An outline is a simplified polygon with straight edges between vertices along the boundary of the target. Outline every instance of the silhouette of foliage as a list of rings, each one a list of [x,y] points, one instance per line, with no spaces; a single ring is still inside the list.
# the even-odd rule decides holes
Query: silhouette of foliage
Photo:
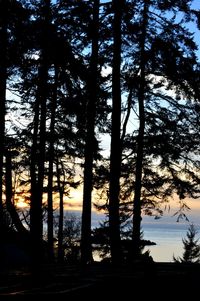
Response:
[[[177,258],[173,256],[173,260],[176,262],[187,263],[200,263],[200,248],[199,239],[196,239],[196,234],[197,236],[198,232],[193,224],[190,224],[185,238],[182,239],[184,251],[182,257],[177,257]]]
[[[72,213],[69,213],[64,216],[63,233],[63,239],[62,246],[64,253],[64,261],[68,263],[74,263],[80,260],[80,248],[81,228],[81,220],[76,214]],[[58,228],[57,230],[58,225],[57,218],[59,217],[56,217],[55,222],[55,234],[58,234]]]

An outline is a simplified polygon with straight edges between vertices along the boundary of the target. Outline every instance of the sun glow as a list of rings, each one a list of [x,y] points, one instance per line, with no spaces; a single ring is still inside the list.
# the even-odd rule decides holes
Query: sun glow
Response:
[[[18,200],[16,204],[17,207],[20,208],[26,208],[28,206],[27,203],[26,203],[22,200]]]

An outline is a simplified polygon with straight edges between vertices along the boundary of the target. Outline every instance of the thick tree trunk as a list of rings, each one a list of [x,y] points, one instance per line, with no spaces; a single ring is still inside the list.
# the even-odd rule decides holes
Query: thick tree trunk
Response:
[[[35,128],[33,140],[32,151],[32,160],[31,165],[32,171],[31,171],[33,178],[31,181],[32,186],[31,189],[31,220],[30,227],[31,225],[32,245],[32,253],[33,264],[38,264],[42,261],[43,257],[43,220],[42,207],[43,189],[44,171],[45,155],[46,133],[46,105],[48,90],[47,86],[48,76],[48,54],[49,30],[50,2],[49,0],[45,0],[43,7],[43,13],[41,17],[43,20],[43,28],[41,28],[41,51],[40,64],[38,76],[38,88],[36,100],[36,111],[35,120]]]
[[[145,111],[144,107],[145,93],[145,69],[146,65],[145,52],[145,43],[148,18],[148,0],[144,1],[142,32],[140,43],[141,54],[140,63],[140,80],[138,93],[139,115],[139,131],[137,141],[137,149],[136,166],[136,170],[135,191],[133,205],[134,206],[133,213],[133,256],[135,257],[139,256],[140,252],[141,225],[141,200],[142,178],[143,161],[144,145],[144,141],[145,119]]]
[[[39,75],[40,79],[40,83],[38,89],[38,97],[36,100],[36,107],[41,107],[41,112],[37,111],[36,114],[40,114],[40,123],[39,120],[39,116],[35,115],[35,129],[32,148],[31,176],[31,209],[30,224],[32,237],[33,249],[34,251],[33,256],[37,262],[42,261],[42,250],[43,228],[42,201],[43,193],[44,166],[45,156],[45,147],[46,113],[46,103],[45,90],[47,77],[46,76],[46,69],[42,65],[42,69]],[[37,143],[38,138],[37,134],[39,133],[39,143]]]
[[[87,107],[87,128],[86,139],[85,152],[84,175],[83,202],[82,220],[81,239],[81,260],[83,264],[91,262],[92,258],[91,233],[91,206],[92,202],[93,176],[93,160],[94,156],[95,136],[95,124],[96,106],[98,95],[98,68],[98,38],[99,16],[99,0],[94,0],[93,18],[92,29],[92,50],[90,70],[88,87],[89,93],[89,97]]]
[[[123,4],[124,0],[113,0],[114,17],[113,28],[114,41],[113,50],[112,92],[112,98],[113,102],[112,107],[112,117],[111,140],[110,169],[110,177],[109,200],[109,217],[110,239],[111,255],[113,263],[118,263],[121,259],[121,252],[120,229],[119,206],[120,182],[121,156],[121,141],[120,137],[121,133],[121,89],[120,85],[121,63],[121,27]]]

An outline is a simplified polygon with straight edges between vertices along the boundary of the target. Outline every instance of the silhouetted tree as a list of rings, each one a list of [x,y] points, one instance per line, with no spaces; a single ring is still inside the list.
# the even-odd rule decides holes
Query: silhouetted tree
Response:
[[[121,193],[122,199],[129,199],[131,190],[129,185],[126,190],[125,186],[129,176],[132,183],[134,197],[133,224],[133,237],[135,237],[137,250],[139,246],[139,242],[141,215],[141,207],[148,214],[152,214],[158,203],[156,212],[163,213],[159,208],[159,201],[157,202],[160,193],[169,192],[163,182],[167,183],[167,178],[165,174],[157,173],[150,166],[155,160],[149,156],[155,156],[154,151],[149,140],[151,134],[154,138],[158,135],[153,127],[156,123],[153,116],[160,116],[157,113],[160,109],[166,112],[166,120],[170,115],[166,107],[174,106],[181,107],[176,99],[176,100],[160,91],[157,95],[157,89],[161,88],[168,90],[173,87],[177,91],[187,95],[188,98],[192,97],[196,98],[195,93],[195,88],[191,81],[195,77],[196,71],[195,45],[187,31],[183,29],[182,24],[183,20],[178,24],[173,20],[155,13],[152,9],[154,5],[159,9],[163,11],[171,10],[175,14],[179,13],[179,10],[185,13],[189,11],[188,4],[184,3],[183,7],[178,1],[172,8],[171,3],[163,7],[161,3],[146,1],[142,1],[143,5],[138,4],[136,19],[134,19],[134,7],[137,3],[132,1],[133,20],[130,16],[130,7],[125,21],[130,32],[126,37],[132,37],[130,49],[133,55],[133,64],[131,67],[130,59],[127,63],[127,79],[128,105],[128,111],[130,107],[130,97],[132,97],[132,105],[136,113],[135,115],[138,120],[138,130],[133,132],[133,135],[127,135],[123,141],[125,149],[122,168],[123,176]],[[175,52],[178,47],[173,44],[185,43],[189,49],[187,58],[182,57],[179,65],[179,59],[176,60],[176,56],[181,56],[181,53]],[[170,51],[165,47],[166,51],[164,56],[160,61],[160,46],[169,42],[169,35],[172,43]],[[170,73],[169,69],[166,67],[170,65],[170,60],[174,55],[174,61],[173,65],[179,70],[179,76],[174,77],[175,72]],[[156,27],[155,24],[159,24],[159,28],[163,28],[163,35],[157,37]],[[187,184],[179,178],[178,182],[173,182],[181,184],[183,188]],[[197,191],[196,180],[193,181],[193,193]],[[165,88],[163,80],[169,81],[169,86]],[[162,40],[162,42],[154,48],[157,39]],[[129,206],[130,202],[126,201],[122,210]],[[129,169],[128,165],[134,167],[133,174]],[[185,74],[186,69],[190,71],[190,77]],[[180,29],[181,35],[177,32],[177,26]],[[178,185],[173,188],[179,192]],[[185,82],[191,87],[190,92]],[[168,139],[165,139],[162,144],[167,143]],[[132,154],[130,150],[130,141],[132,146]],[[168,147],[174,152],[176,148]],[[129,161],[133,154],[133,162]],[[169,100],[169,106],[165,105]],[[178,146],[178,139],[175,145]],[[194,171],[196,164],[194,161]],[[184,69],[182,64],[184,60]],[[182,145],[180,148],[181,155]],[[167,199],[165,196],[162,200]],[[136,44],[132,44],[134,40]],[[157,83],[153,83],[153,79]],[[149,126],[152,126],[151,131]]]
[[[1,106],[0,115],[0,226],[2,231],[3,221],[3,168],[4,145],[5,125],[5,116],[6,94],[7,72],[7,53],[8,37],[7,33],[8,27],[7,21],[8,23],[8,1],[1,1],[0,4],[1,5],[0,9],[1,13],[0,18],[0,108]]]
[[[60,165],[58,160],[57,159],[56,166],[57,178],[57,182],[59,197],[59,212],[58,231],[58,262],[62,263],[64,261],[64,257],[63,238],[63,232],[64,214],[64,185],[62,180],[61,179],[62,175],[64,177],[64,181],[65,183],[65,179],[63,169],[61,163]]]
[[[5,148],[5,132],[7,129],[5,123],[5,117],[9,110],[9,102],[7,98],[7,89],[9,89],[12,78],[16,76],[17,70],[23,58],[25,47],[24,49],[25,32],[26,24],[28,19],[28,15],[27,10],[23,7],[21,3],[17,1],[7,1],[1,0],[0,3],[0,104],[1,108],[0,113],[0,176],[0,223],[4,222],[3,221],[3,161]]]
[[[98,71],[99,33],[99,0],[95,0],[93,3],[93,13],[92,20],[90,26],[92,44],[91,57],[88,78],[88,99],[86,107],[86,132],[85,153],[84,172],[83,195],[82,223],[81,248],[81,259],[83,264],[89,263],[92,259],[91,234],[91,211],[92,201],[93,179],[93,168],[94,152],[96,151],[95,142],[95,131],[96,113],[96,109],[98,98]]]
[[[162,206],[175,193],[179,196],[181,209],[185,209],[184,198],[188,196],[196,198],[199,194],[198,181],[198,158],[190,156],[194,150],[198,153],[198,140],[199,135],[198,114],[199,106],[197,101],[199,93],[196,82],[199,77],[199,66],[195,52],[197,48],[189,31],[183,26],[191,17],[189,2],[176,1],[176,5],[169,2],[165,5],[162,1],[141,1],[126,1],[123,17],[121,30],[122,34],[122,46],[121,50],[122,60],[121,81],[121,92],[123,96],[122,109],[121,113],[125,115],[121,134],[122,154],[120,185],[120,211],[126,213],[128,219],[132,215],[130,205],[134,205],[134,219],[137,225],[134,230],[138,238],[140,232],[141,212],[151,215],[163,215]],[[100,197],[108,198],[105,182],[108,183],[108,168],[106,159],[98,171],[99,181],[96,187],[100,188]],[[178,15],[180,19],[171,18],[168,12]],[[107,202],[102,208],[108,209]],[[182,174],[188,175],[188,181]],[[144,10],[145,5],[149,10]],[[173,69],[168,67],[173,65]]]
[[[5,155],[6,160],[5,163],[5,186],[6,204],[6,208],[10,215],[12,223],[14,227],[20,234],[25,235],[23,234],[28,235],[28,231],[23,224],[17,212],[16,206],[14,203],[13,194],[14,196],[13,189],[13,183],[12,170],[13,172],[12,163],[12,154],[14,157],[14,155],[16,151],[10,149],[10,148],[7,142],[7,149]]]
[[[121,254],[120,237],[120,231],[119,208],[120,179],[121,161],[121,142],[120,138],[121,130],[121,46],[122,34],[121,29],[122,15],[124,7],[124,0],[120,1],[113,0],[113,11],[114,15],[113,24],[113,50],[112,73],[112,114],[111,121],[112,119],[111,132],[111,139],[110,162],[110,176],[109,199],[109,219],[110,235],[111,255],[113,263],[119,263]]]
[[[142,21],[141,30],[141,34],[139,42],[140,52],[139,67],[140,73],[138,85],[138,108],[139,106],[138,112],[139,126],[138,135],[136,143],[137,143],[135,177],[135,185],[133,206],[133,253],[136,258],[140,253],[140,244],[141,222],[141,199],[142,179],[144,144],[145,122],[145,109],[144,104],[145,98],[146,76],[146,60],[145,49],[147,30],[148,18],[149,2],[148,0],[143,3]]]
[[[0,216],[3,211],[3,171],[5,170],[5,180],[7,211],[17,229],[21,225],[14,207],[11,202],[12,192],[11,174],[19,167],[21,187],[18,197],[31,201],[30,219],[34,259],[37,261],[41,258],[43,217],[42,201],[44,194],[48,192],[48,238],[49,250],[53,255],[53,200],[59,194],[60,202],[60,224],[59,245],[62,254],[63,240],[64,197],[69,194],[70,186],[77,187],[73,180],[76,163],[84,170],[84,186],[82,226],[82,258],[85,263],[91,261],[91,221],[92,189],[97,188],[107,203],[103,206],[109,213],[109,236],[113,263],[120,261],[121,253],[120,233],[122,238],[123,232],[120,228],[127,219],[133,218],[133,239],[139,249],[141,213],[152,214],[162,214],[161,205],[175,193],[179,196],[181,206],[184,208],[185,197],[199,197],[199,101],[199,83],[200,67],[195,53],[197,49],[190,32],[184,25],[198,17],[198,12],[190,9],[190,1],[147,1],[125,0],[107,2],[74,0],[74,1],[2,1],[0,13],[0,69],[0,142]],[[100,134],[111,135],[111,148],[110,158],[104,158],[100,150]],[[7,136],[16,135],[16,144],[11,149],[17,149],[16,156],[9,158],[10,153],[5,153],[5,132],[8,128]],[[6,85],[14,99],[6,99]],[[3,155],[5,159],[5,169],[3,169]],[[12,120],[15,113],[16,121]],[[97,175],[95,168],[99,167]]]
[[[20,155],[21,162],[30,168],[30,178],[27,174],[27,184],[30,180],[31,189],[30,193],[31,203],[31,228],[36,227],[36,231],[41,237],[43,220],[42,203],[43,194],[48,191],[48,196],[49,202],[47,210],[49,210],[49,249],[52,248],[53,241],[52,234],[53,201],[54,193],[56,193],[57,189],[54,165],[56,165],[55,155],[60,157],[71,156],[69,164],[73,165],[73,159],[78,153],[84,155],[81,148],[83,137],[78,134],[76,124],[76,114],[79,109],[77,100],[82,95],[80,94],[82,82],[79,76],[83,73],[81,59],[75,57],[77,44],[71,45],[66,37],[67,32],[71,34],[68,25],[75,31],[77,27],[70,25],[71,21],[64,17],[60,17],[65,10],[62,6],[57,11],[57,6],[50,6],[50,3],[41,2],[37,7],[33,2],[30,7],[31,11],[34,15],[29,26],[30,31],[27,38],[29,48],[24,58],[23,64],[21,67],[21,80],[15,82],[14,89],[19,92],[21,109],[19,113],[25,117],[27,122],[27,127],[17,128],[13,128],[17,133],[20,138],[23,151]],[[45,187],[44,179],[49,181],[49,186]],[[74,9],[74,2],[67,8]],[[34,243],[35,247],[39,249],[38,243]],[[65,166],[66,171],[70,168]]]
[[[184,251],[182,257],[177,257],[173,256],[173,260],[176,262],[187,263],[200,263],[200,248],[199,239],[196,239],[196,234],[197,236],[198,232],[193,224],[190,224],[187,231],[186,236],[187,237],[182,239]]]
[[[54,237],[53,232],[54,234],[53,227],[53,193],[54,189],[53,188],[54,166],[55,150],[54,152],[55,145],[54,147],[55,141],[55,122],[56,108],[57,100],[58,78],[58,67],[55,63],[54,68],[54,78],[53,91],[51,99],[50,121],[49,140],[49,146],[48,159],[49,163],[48,174],[48,205],[47,209],[48,213],[48,223],[47,221],[48,229],[48,242],[49,254],[52,261],[54,258]]]
[[[63,244],[65,252],[65,258],[67,262],[72,263],[76,263],[80,261],[80,250],[81,230],[81,219],[79,218],[74,214],[67,214],[65,217],[64,221],[63,236],[64,237]]]
[[[43,190],[44,172],[45,156],[46,134],[47,99],[48,95],[48,89],[47,85],[48,81],[49,61],[49,52],[50,30],[50,0],[46,0],[40,2],[40,20],[41,30],[39,36],[40,55],[39,58],[40,62],[38,72],[38,81],[35,101],[34,122],[34,126],[31,151],[31,196],[30,219],[30,228],[32,239],[32,255],[34,264],[41,262],[43,254],[43,217],[42,210]]]

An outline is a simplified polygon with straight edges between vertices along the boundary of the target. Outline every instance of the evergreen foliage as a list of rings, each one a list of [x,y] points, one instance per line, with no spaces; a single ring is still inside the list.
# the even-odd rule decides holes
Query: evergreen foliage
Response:
[[[9,222],[16,231],[30,231],[32,238],[32,254],[37,262],[42,255],[43,243],[43,227],[47,220],[48,228],[48,255],[53,259],[54,230],[53,226],[54,208],[60,206],[59,246],[63,245],[63,215],[65,198],[70,196],[71,188],[77,189],[83,183],[82,251],[84,263],[91,261],[91,208],[98,195],[101,204],[96,206],[109,212],[109,241],[113,262],[119,262],[121,254],[122,225],[132,218],[132,238],[139,248],[142,213],[158,217],[162,216],[164,208],[175,195],[179,198],[180,204],[179,216],[184,216],[184,210],[188,209],[186,199],[200,197],[199,156],[200,125],[199,118],[200,107],[199,100],[200,63],[197,54],[198,46],[190,29],[190,23],[199,28],[199,11],[191,8],[192,1],[135,0],[91,1],[78,0],[72,1],[51,0],[31,1],[18,0],[12,1],[0,0],[0,204],[0,227],[3,233]],[[16,209],[18,200],[26,202],[30,217],[19,215]],[[104,138],[109,141],[108,151],[104,153],[103,146]],[[190,236],[196,232],[191,227]],[[21,216],[27,221],[20,220]]]
[[[184,252],[183,253],[182,257],[177,257],[177,258],[173,256],[173,260],[176,262],[187,263],[200,263],[200,248],[199,239],[195,237],[198,233],[198,232],[193,224],[190,224],[187,231],[186,236],[187,237],[182,239]]]

